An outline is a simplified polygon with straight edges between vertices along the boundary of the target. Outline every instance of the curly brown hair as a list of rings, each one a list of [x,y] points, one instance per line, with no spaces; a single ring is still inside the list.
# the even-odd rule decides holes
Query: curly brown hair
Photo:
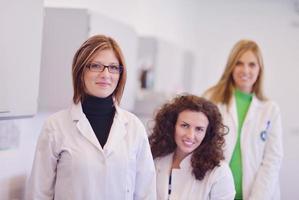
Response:
[[[192,172],[197,180],[202,180],[204,177],[207,171],[212,170],[215,166],[219,166],[220,161],[224,159],[223,151],[224,141],[224,136],[227,132],[228,128],[222,124],[222,117],[216,105],[204,98],[189,94],[185,94],[176,97],[169,102],[163,105],[158,111],[154,119],[155,123],[149,138],[153,158],[162,157],[167,155],[175,151],[177,146],[174,139],[175,127],[178,116],[180,113],[186,110],[201,112],[206,115],[209,121],[205,136],[201,144],[193,151],[191,159]]]

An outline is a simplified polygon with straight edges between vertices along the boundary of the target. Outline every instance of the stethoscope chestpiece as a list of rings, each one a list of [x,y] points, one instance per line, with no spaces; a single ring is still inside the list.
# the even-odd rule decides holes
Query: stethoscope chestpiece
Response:
[[[270,126],[270,121],[267,121],[266,127],[265,130],[264,130],[260,133],[260,137],[262,141],[266,141],[267,137],[267,132]]]

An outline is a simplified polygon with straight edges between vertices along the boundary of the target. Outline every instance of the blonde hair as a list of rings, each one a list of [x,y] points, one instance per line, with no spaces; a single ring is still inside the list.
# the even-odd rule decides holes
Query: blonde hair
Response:
[[[256,81],[253,86],[252,92],[255,94],[258,99],[263,100],[267,100],[263,93],[262,87],[264,76],[264,66],[261,51],[258,45],[254,41],[248,40],[241,40],[236,43],[231,51],[228,59],[223,73],[220,79],[217,84],[207,90],[204,95],[209,97],[209,99],[215,103],[222,103],[228,105],[230,101],[233,94],[234,87],[233,72],[237,62],[244,53],[250,51],[257,57],[258,63],[260,67],[259,74]]]
[[[126,81],[126,77],[127,75],[125,62],[123,54],[119,46],[116,41],[112,38],[104,35],[95,35],[86,40],[77,51],[74,56],[72,66],[73,89],[74,91],[73,98],[73,102],[76,104],[83,100],[86,96],[86,90],[84,82],[84,73],[87,68],[86,66],[93,58],[98,52],[109,49],[113,51],[120,64],[123,68],[122,72],[120,75],[118,83],[116,88],[113,93],[117,103],[119,104],[121,100],[125,85]]]

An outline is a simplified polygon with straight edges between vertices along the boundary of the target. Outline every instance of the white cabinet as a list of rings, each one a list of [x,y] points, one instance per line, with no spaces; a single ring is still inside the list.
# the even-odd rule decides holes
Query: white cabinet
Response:
[[[128,76],[123,98],[121,103],[124,108],[131,110],[133,109],[136,94],[135,94],[137,82],[137,68],[136,61],[138,36],[131,27],[94,12],[89,11],[88,9],[66,8],[52,8],[50,7],[45,9],[45,17],[43,37],[42,58],[40,85],[40,109],[45,110],[57,110],[68,107],[72,101],[73,90],[72,85],[71,65],[73,57],[76,51],[85,40],[90,36],[96,34],[104,34],[113,37],[120,45],[124,54],[128,68]]]
[[[53,8],[46,8],[45,11],[43,33],[41,70],[40,77],[39,100],[39,110],[52,110],[56,111],[68,107],[72,101],[73,92],[71,71],[72,61],[73,57],[76,51],[88,36],[88,24],[89,19],[85,9],[75,9]]]
[[[139,63],[141,69],[150,69],[153,73],[152,88],[149,88],[157,92],[163,92],[169,94],[177,93],[182,92],[191,92],[193,82],[193,78],[195,70],[195,58],[193,52],[188,51],[169,42],[159,39],[151,37],[139,37],[139,53],[138,57]]]
[[[146,125],[153,117],[157,109],[168,100],[172,98],[174,94],[184,92],[192,92],[193,79],[196,75],[195,58],[193,52],[185,50],[169,42],[152,37],[139,37],[138,60],[140,71],[142,77],[141,86],[143,89],[139,91],[134,112],[140,117]]]
[[[0,56],[1,60],[0,69],[0,118],[30,116],[35,114],[37,110],[38,87],[41,51],[42,30],[43,10],[43,2],[35,0],[17,1],[3,0],[5,1],[1,1],[0,14]]]

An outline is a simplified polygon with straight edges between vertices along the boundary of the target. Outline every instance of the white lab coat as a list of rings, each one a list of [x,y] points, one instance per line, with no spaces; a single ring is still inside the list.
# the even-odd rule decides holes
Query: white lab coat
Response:
[[[199,181],[195,177],[192,173],[191,160],[191,153],[180,164],[180,169],[172,169],[172,179],[170,200],[233,200],[235,195],[235,191],[233,179],[231,172],[228,165],[224,162],[220,162],[220,166],[215,167],[213,170],[207,172],[203,180]],[[169,175],[172,164],[173,157],[173,153],[166,156],[160,157],[155,159],[155,163],[157,175],[157,196],[158,200],[168,200],[168,191]]]
[[[243,200],[276,200],[280,199],[279,180],[279,172],[283,155],[281,118],[279,109],[277,105],[271,101],[260,101],[254,95],[243,124],[240,141],[243,169]],[[238,119],[235,98],[232,98],[231,106],[228,107],[223,104],[218,106],[223,116],[224,122],[229,128],[229,132],[225,137],[226,142],[225,151],[225,157],[227,162],[230,162],[237,139],[238,133]],[[262,131],[266,131],[263,141],[261,134]]]
[[[156,200],[156,178],[154,164],[151,153],[146,132],[143,125],[137,117],[130,113],[116,106],[116,111],[114,119],[106,145],[102,148],[88,120],[82,110],[81,103],[76,105],[72,105],[70,109],[59,112],[52,116],[46,121],[38,141],[32,172],[28,185],[27,200],[130,200],[136,199],[149,200]]]

